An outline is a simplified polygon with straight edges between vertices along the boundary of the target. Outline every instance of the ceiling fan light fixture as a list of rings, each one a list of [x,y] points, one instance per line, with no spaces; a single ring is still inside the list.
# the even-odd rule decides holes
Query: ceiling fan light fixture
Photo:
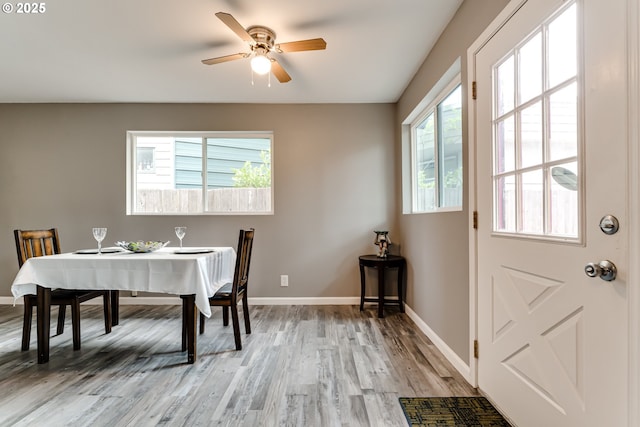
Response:
[[[271,69],[271,60],[263,53],[256,53],[251,60],[251,67],[253,71],[257,74],[262,75],[269,73]]]

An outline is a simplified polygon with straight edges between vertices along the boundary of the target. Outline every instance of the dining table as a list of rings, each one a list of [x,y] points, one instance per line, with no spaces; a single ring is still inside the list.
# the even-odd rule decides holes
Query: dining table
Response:
[[[182,300],[182,327],[186,332],[186,340],[182,338],[182,351],[187,351],[187,363],[196,362],[196,324],[199,311],[207,317],[211,316],[209,298],[220,288],[233,280],[237,252],[231,247],[188,247],[183,248],[167,247],[151,252],[138,253],[115,248],[107,248],[100,254],[92,250],[83,250],[67,253],[29,258],[19,270],[11,286],[12,294],[16,300],[27,294],[37,295],[37,341],[38,363],[47,363],[49,359],[51,289],[94,289],[116,291],[137,291],[178,295]]]

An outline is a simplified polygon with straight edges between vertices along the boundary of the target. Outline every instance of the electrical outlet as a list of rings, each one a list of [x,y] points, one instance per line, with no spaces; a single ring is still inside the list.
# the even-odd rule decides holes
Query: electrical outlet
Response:
[[[288,287],[288,275],[281,275],[280,280],[281,278],[281,287]]]

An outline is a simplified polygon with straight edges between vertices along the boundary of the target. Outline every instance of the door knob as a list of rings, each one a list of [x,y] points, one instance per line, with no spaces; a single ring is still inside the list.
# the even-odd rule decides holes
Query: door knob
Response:
[[[585,273],[590,277],[599,277],[605,281],[611,281],[615,280],[617,273],[617,268],[612,262],[607,260],[604,260],[599,263],[588,263],[585,267]]]

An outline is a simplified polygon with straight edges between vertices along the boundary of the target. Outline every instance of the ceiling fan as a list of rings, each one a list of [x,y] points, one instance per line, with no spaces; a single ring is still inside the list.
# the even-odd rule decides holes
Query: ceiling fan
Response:
[[[249,44],[250,52],[234,54],[202,60],[203,64],[210,65],[251,57],[251,66],[254,72],[258,74],[265,74],[271,71],[279,81],[281,83],[286,83],[292,79],[276,59],[270,56],[271,52],[280,53],[315,50],[322,50],[326,48],[326,43],[324,39],[319,38],[282,43],[275,44],[276,35],[274,31],[267,27],[263,26],[251,26],[245,29],[231,14],[221,12],[214,14],[243,40]]]

